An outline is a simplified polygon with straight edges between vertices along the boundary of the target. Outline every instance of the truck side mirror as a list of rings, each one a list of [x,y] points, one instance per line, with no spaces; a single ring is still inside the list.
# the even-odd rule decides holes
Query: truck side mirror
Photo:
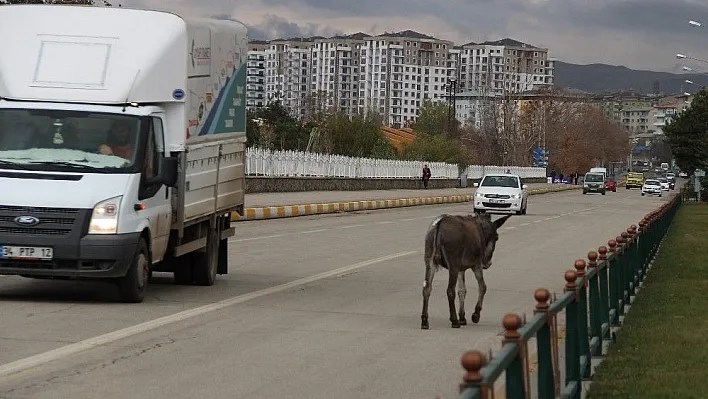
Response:
[[[162,161],[161,175],[163,182],[166,186],[171,188],[176,187],[178,178],[178,159],[175,157],[165,157]]]
[[[146,183],[147,185],[162,184],[166,185],[168,187],[176,187],[178,175],[178,161],[176,157],[166,157],[162,159],[159,173],[155,178],[149,179]]]

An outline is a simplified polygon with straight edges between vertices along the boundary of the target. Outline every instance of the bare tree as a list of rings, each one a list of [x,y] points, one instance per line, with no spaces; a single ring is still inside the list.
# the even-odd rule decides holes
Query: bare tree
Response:
[[[327,118],[326,117],[335,113],[337,109],[333,102],[333,93],[326,91],[316,91],[318,92],[311,93],[305,96],[301,101],[301,108],[304,112],[303,115],[303,119],[310,122],[320,121]]]

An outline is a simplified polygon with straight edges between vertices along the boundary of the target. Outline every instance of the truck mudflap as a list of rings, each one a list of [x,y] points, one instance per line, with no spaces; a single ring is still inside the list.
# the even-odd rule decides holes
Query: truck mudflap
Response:
[[[15,258],[0,257],[0,275],[18,275],[38,277],[110,278],[125,276],[135,255],[141,234],[137,233],[115,235],[87,235],[77,240],[57,240],[44,237],[16,237],[0,236],[0,247],[12,247],[16,250],[20,248],[31,249],[51,248],[51,259],[40,260],[34,259],[23,259],[14,254]],[[45,251],[44,255],[48,258],[49,251]]]

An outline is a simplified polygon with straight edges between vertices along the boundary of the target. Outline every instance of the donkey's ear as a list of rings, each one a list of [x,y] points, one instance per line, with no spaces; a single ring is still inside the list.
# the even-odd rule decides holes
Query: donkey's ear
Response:
[[[507,215],[494,221],[493,223],[497,229],[501,227],[512,215]]]

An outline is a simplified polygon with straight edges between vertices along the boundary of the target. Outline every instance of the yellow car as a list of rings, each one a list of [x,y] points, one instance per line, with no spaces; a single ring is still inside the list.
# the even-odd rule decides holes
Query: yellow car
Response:
[[[644,183],[644,174],[639,172],[629,172],[627,175],[625,187],[628,189],[635,187],[638,188],[642,188],[642,187]]]

